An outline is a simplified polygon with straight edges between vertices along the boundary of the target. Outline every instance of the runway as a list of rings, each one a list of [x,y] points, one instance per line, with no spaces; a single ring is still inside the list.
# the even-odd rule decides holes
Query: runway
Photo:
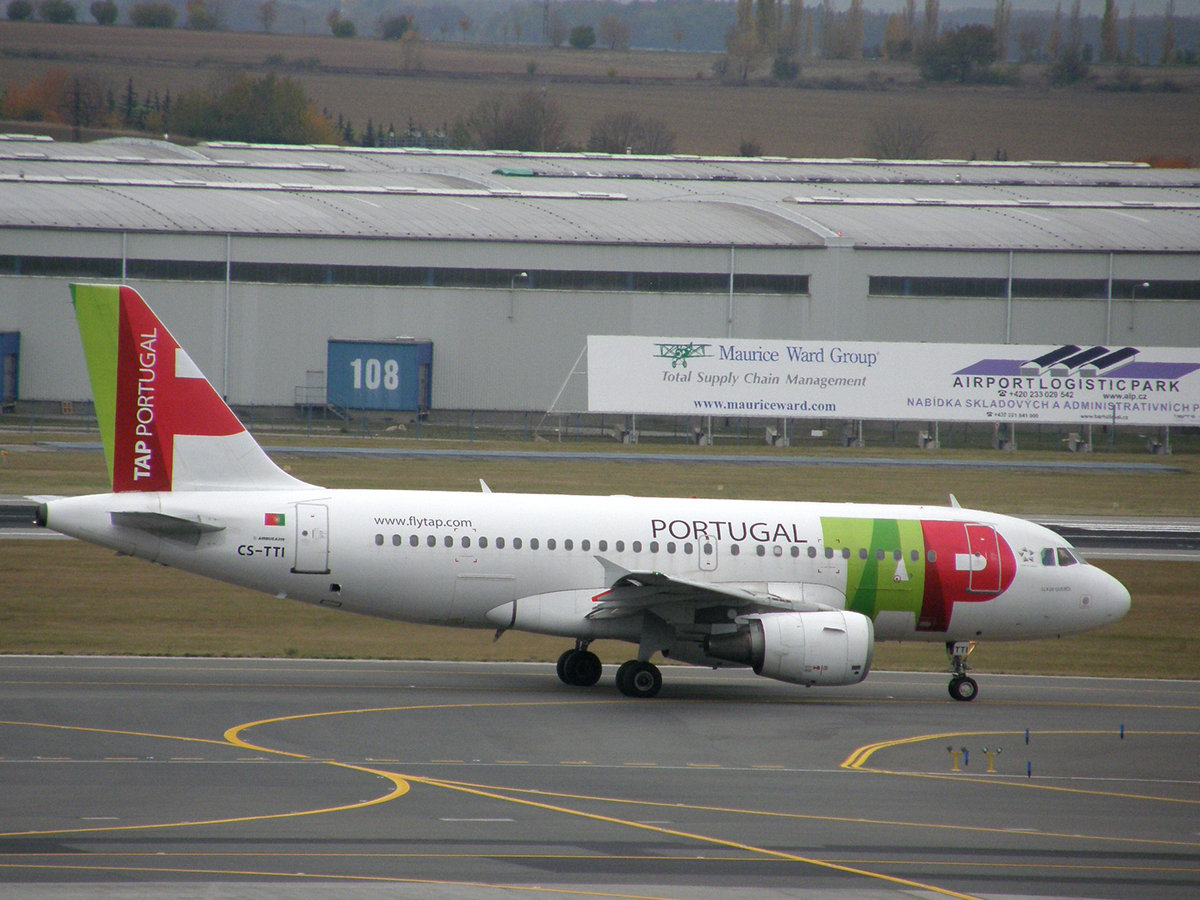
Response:
[[[663,694],[647,702],[618,695],[609,669],[596,689],[568,688],[547,665],[352,661],[5,657],[0,664],[0,890],[6,898],[296,897],[545,898],[613,897],[862,900],[1035,897],[1171,900],[1200,892],[1200,683],[978,675],[981,697],[968,705],[948,699],[945,676],[875,672],[859,687],[807,690],[736,673],[665,666]]]

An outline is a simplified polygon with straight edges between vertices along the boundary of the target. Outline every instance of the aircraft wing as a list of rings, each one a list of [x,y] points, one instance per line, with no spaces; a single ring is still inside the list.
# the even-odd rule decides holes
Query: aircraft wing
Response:
[[[767,610],[806,612],[837,607],[802,596],[804,587],[826,589],[821,585],[789,585],[799,590],[789,591],[790,596],[773,593],[767,584],[751,586],[709,583],[668,576],[657,572],[638,572],[626,571],[612,582],[609,589],[593,598],[594,607],[587,617],[591,619],[616,618],[634,615],[652,608],[673,605],[716,607],[734,611],[735,615]]]

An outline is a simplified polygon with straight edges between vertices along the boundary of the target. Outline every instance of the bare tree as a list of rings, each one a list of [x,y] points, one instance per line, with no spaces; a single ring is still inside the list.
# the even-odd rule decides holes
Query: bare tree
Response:
[[[997,44],[1000,62],[1004,63],[1008,61],[1009,55],[1009,35],[1012,7],[1012,0],[995,0],[993,19],[993,30]]]
[[[555,102],[549,98],[545,90],[528,90],[511,102],[503,95],[494,95],[485,99],[470,114],[464,124],[473,145],[479,149],[498,149],[530,152],[559,150],[566,142],[567,118]]]
[[[920,46],[926,46],[930,45],[938,38],[939,28],[940,0],[924,0],[924,13]]]
[[[1137,23],[1136,2],[1131,3],[1129,16],[1126,25],[1126,51],[1124,60],[1127,65],[1132,65],[1136,64],[1138,59],[1136,50],[1137,38]]]
[[[587,146],[588,151],[620,154],[628,152],[640,154],[668,154],[674,152],[676,134],[668,129],[662,120],[642,117],[632,112],[606,114],[593,125]]]
[[[626,50],[631,36],[631,27],[622,17],[615,15],[611,15],[603,18],[598,24],[597,33],[599,40],[613,50]]]
[[[1100,26],[1100,47],[1099,58],[1102,63],[1111,63],[1116,60],[1119,52],[1118,43],[1118,31],[1119,9],[1114,0],[1106,0]]]
[[[850,6],[845,27],[848,57],[852,59],[860,59],[862,54],[864,35],[863,0],[850,0]]]
[[[887,119],[877,119],[872,123],[871,130],[866,142],[866,152],[869,157],[880,159],[924,159],[930,144],[936,136],[936,131],[928,121],[922,117],[899,114]]]
[[[1161,42],[1160,65],[1168,65],[1174,60],[1176,39],[1175,8],[1174,0],[1167,0],[1164,12]]]
[[[569,34],[569,29],[565,20],[557,10],[553,10],[546,21],[546,36],[548,41],[556,48],[562,46]]]
[[[278,0],[263,0],[257,7],[256,15],[257,19],[265,33],[269,33],[277,19],[278,13]]]

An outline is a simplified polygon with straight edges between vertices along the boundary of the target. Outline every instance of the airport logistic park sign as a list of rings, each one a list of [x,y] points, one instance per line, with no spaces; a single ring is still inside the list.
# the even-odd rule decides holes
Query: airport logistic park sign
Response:
[[[1075,424],[1177,425],[1200,424],[1200,349],[1075,345],[1003,345],[834,341],[790,341],[595,335],[588,337],[588,408],[592,412],[713,416],[816,418]]]

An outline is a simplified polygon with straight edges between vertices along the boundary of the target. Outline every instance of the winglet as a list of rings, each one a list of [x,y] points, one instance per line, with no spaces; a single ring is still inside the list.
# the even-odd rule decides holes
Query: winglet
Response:
[[[267,456],[137,292],[127,286],[78,284],[70,286],[87,364],[109,475],[114,492],[297,488],[307,486],[281,470]]]

